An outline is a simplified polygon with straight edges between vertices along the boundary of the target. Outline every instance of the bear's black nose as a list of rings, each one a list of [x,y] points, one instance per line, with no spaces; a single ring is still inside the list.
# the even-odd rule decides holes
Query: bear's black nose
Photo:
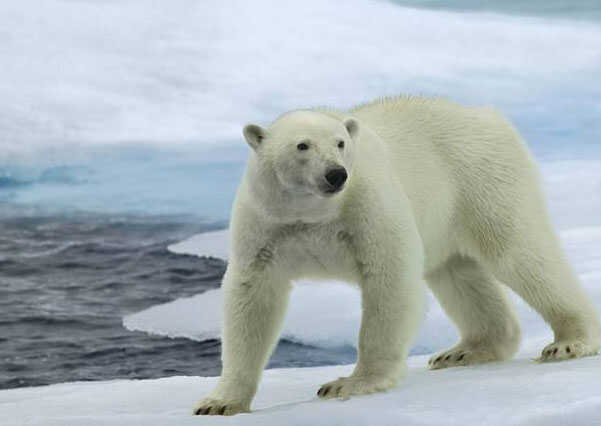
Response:
[[[348,176],[345,168],[339,167],[330,170],[326,173],[325,178],[328,184],[331,186],[332,192],[339,190],[345,182]]]

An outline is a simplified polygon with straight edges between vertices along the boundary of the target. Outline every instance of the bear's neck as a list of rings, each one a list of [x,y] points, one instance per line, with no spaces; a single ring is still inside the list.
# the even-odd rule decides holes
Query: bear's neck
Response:
[[[277,181],[277,176],[253,176],[251,172],[245,181],[247,188],[243,191],[248,197],[246,201],[251,208],[256,211],[259,217],[263,217],[271,223],[283,224],[306,223],[319,223],[330,222],[339,216],[340,206],[340,200],[331,198],[327,199],[319,197],[313,194],[288,191],[280,186],[274,188],[273,182]],[[269,185],[265,180],[271,180]]]

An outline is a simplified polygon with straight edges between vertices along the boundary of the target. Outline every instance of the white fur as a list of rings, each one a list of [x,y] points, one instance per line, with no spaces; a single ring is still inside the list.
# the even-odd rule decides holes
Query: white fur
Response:
[[[301,278],[341,279],[359,285],[362,293],[363,313],[356,369],[351,376],[325,384],[319,391],[320,398],[345,397],[389,389],[403,376],[405,360],[422,315],[424,280],[461,332],[461,341],[453,348],[431,358],[430,366],[437,368],[510,358],[518,347],[521,332],[501,282],[520,295],[541,314],[555,331],[555,342],[544,350],[540,360],[556,360],[596,353],[599,347],[599,323],[596,311],[584,293],[561,250],[547,214],[533,160],[514,128],[492,109],[463,107],[445,100],[400,97],[375,101],[347,112],[323,111],[297,111],[284,114],[266,129],[250,124],[243,133],[254,151],[236,197],[232,217],[233,253],[222,285],[226,295],[223,340],[223,370],[219,384],[211,396],[201,401],[194,411],[199,414],[232,414],[249,410],[264,366],[278,338],[292,281]],[[334,195],[324,193],[324,174],[333,167],[345,167],[349,176],[342,190]],[[298,150],[299,142],[307,143],[310,149]]]

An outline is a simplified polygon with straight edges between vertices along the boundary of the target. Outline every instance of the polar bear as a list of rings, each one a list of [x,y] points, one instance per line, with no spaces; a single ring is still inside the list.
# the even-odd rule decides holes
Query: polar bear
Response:
[[[514,355],[520,340],[519,326],[503,285],[509,287],[539,312],[554,331],[555,341],[543,349],[540,361],[553,361],[596,354],[600,345],[600,330],[597,312],[585,294],[563,253],[547,214],[533,159],[515,129],[492,109],[460,106],[447,100],[405,97],[378,100],[344,112],[325,110],[300,110],[286,113],[266,128],[251,124],[244,127],[244,137],[253,150],[232,210],[232,255],[224,277],[223,370],[215,391],[196,406],[195,415],[229,415],[249,411],[262,371],[277,340],[286,309],[292,281],[304,278],[342,280],[359,285],[363,303],[357,362],[352,375],[323,384],[316,394],[322,398],[346,397],[388,390],[404,376],[406,358],[422,316],[425,281],[460,331],[460,341],[453,347],[432,357],[428,365],[434,369],[506,359]]]

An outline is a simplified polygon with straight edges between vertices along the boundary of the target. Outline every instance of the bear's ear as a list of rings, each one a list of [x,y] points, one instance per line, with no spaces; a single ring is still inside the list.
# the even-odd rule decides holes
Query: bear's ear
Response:
[[[244,127],[243,132],[245,138],[249,145],[255,150],[260,146],[265,138],[266,134],[266,130],[259,126],[254,124],[249,124]]]
[[[348,118],[343,121],[343,123],[347,131],[353,140],[356,139],[359,133],[359,124],[357,120],[353,118]]]

